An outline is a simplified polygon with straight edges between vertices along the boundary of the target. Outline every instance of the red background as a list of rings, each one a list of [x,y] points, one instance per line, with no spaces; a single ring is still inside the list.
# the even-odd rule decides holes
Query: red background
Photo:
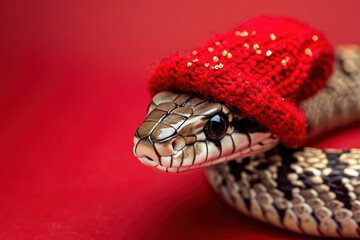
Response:
[[[354,1],[223,1],[215,0],[198,2],[192,1],[89,1],[85,4],[78,1],[15,1],[0,2],[0,230],[0,239],[215,239],[230,239],[258,237],[265,239],[278,239],[301,238],[301,236],[278,230],[238,214],[219,201],[208,186],[201,170],[178,175],[166,174],[144,166],[132,155],[132,135],[144,117],[150,97],[147,91],[146,82],[154,65],[162,58],[182,50],[190,50],[214,33],[227,30],[247,19],[260,14],[283,15],[296,17],[323,31],[332,43],[360,43],[360,34],[358,27],[360,20],[360,2]],[[360,125],[358,124],[321,139],[314,145],[333,147],[360,146]]]

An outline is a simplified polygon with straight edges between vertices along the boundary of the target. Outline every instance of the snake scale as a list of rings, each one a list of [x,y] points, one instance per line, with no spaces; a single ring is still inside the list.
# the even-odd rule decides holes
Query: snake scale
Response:
[[[170,92],[161,92],[154,97],[148,109],[148,115],[136,131],[134,139],[134,154],[143,164],[168,172],[180,172],[205,167],[206,175],[213,189],[231,206],[244,214],[283,229],[308,235],[330,237],[360,238],[360,149],[320,149],[314,148],[290,149],[278,144],[278,138],[262,126],[243,117],[240,113],[234,112],[221,103],[211,102],[190,95]],[[336,59],[334,72],[327,84],[318,94],[301,104],[307,118],[308,136],[316,136],[334,127],[360,120],[360,114],[360,46],[341,46],[336,49]]]

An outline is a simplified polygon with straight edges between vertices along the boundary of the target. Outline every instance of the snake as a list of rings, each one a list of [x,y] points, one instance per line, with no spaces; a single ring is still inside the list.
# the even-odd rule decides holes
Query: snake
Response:
[[[344,149],[326,149],[308,147],[288,148],[279,143],[279,139],[262,125],[229,108],[221,103],[208,101],[185,93],[169,92],[161,92],[154,96],[148,108],[147,116],[135,132],[133,154],[145,165],[170,173],[178,173],[205,167],[205,174],[211,186],[226,203],[243,214],[280,228],[302,234],[325,237],[360,238],[360,148]],[[307,122],[307,134],[309,138],[318,136],[334,128],[360,120],[360,45],[336,46],[334,71],[324,88],[314,96],[301,103]]]

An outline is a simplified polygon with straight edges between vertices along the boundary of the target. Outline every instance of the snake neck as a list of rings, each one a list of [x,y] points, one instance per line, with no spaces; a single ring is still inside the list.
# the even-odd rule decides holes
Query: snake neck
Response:
[[[336,58],[334,72],[328,81],[327,85],[314,96],[308,99],[301,104],[307,120],[307,131],[308,137],[315,137],[330,129],[351,123],[360,119],[360,96],[359,92],[360,86],[360,46],[341,46],[336,49]]]

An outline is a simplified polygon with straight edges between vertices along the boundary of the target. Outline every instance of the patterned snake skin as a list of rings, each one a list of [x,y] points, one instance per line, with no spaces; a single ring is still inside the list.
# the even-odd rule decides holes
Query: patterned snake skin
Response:
[[[264,128],[237,113],[233,112],[220,103],[212,103],[185,94],[161,93],[154,97],[148,111],[148,115],[136,132],[134,139],[134,154],[144,164],[169,172],[180,172],[207,166],[206,174],[212,186],[226,202],[244,214],[287,230],[316,236],[360,238],[360,149],[342,150],[306,148],[300,149],[288,149],[278,143],[278,139]],[[338,47],[335,72],[324,89],[315,96],[302,104],[308,123],[308,136],[316,136],[331,128],[360,119],[360,65],[360,48],[356,46]],[[220,121],[218,116],[227,123],[226,128],[222,133],[217,127]],[[215,120],[213,125],[209,124],[210,120]],[[210,130],[213,126],[215,135]]]

